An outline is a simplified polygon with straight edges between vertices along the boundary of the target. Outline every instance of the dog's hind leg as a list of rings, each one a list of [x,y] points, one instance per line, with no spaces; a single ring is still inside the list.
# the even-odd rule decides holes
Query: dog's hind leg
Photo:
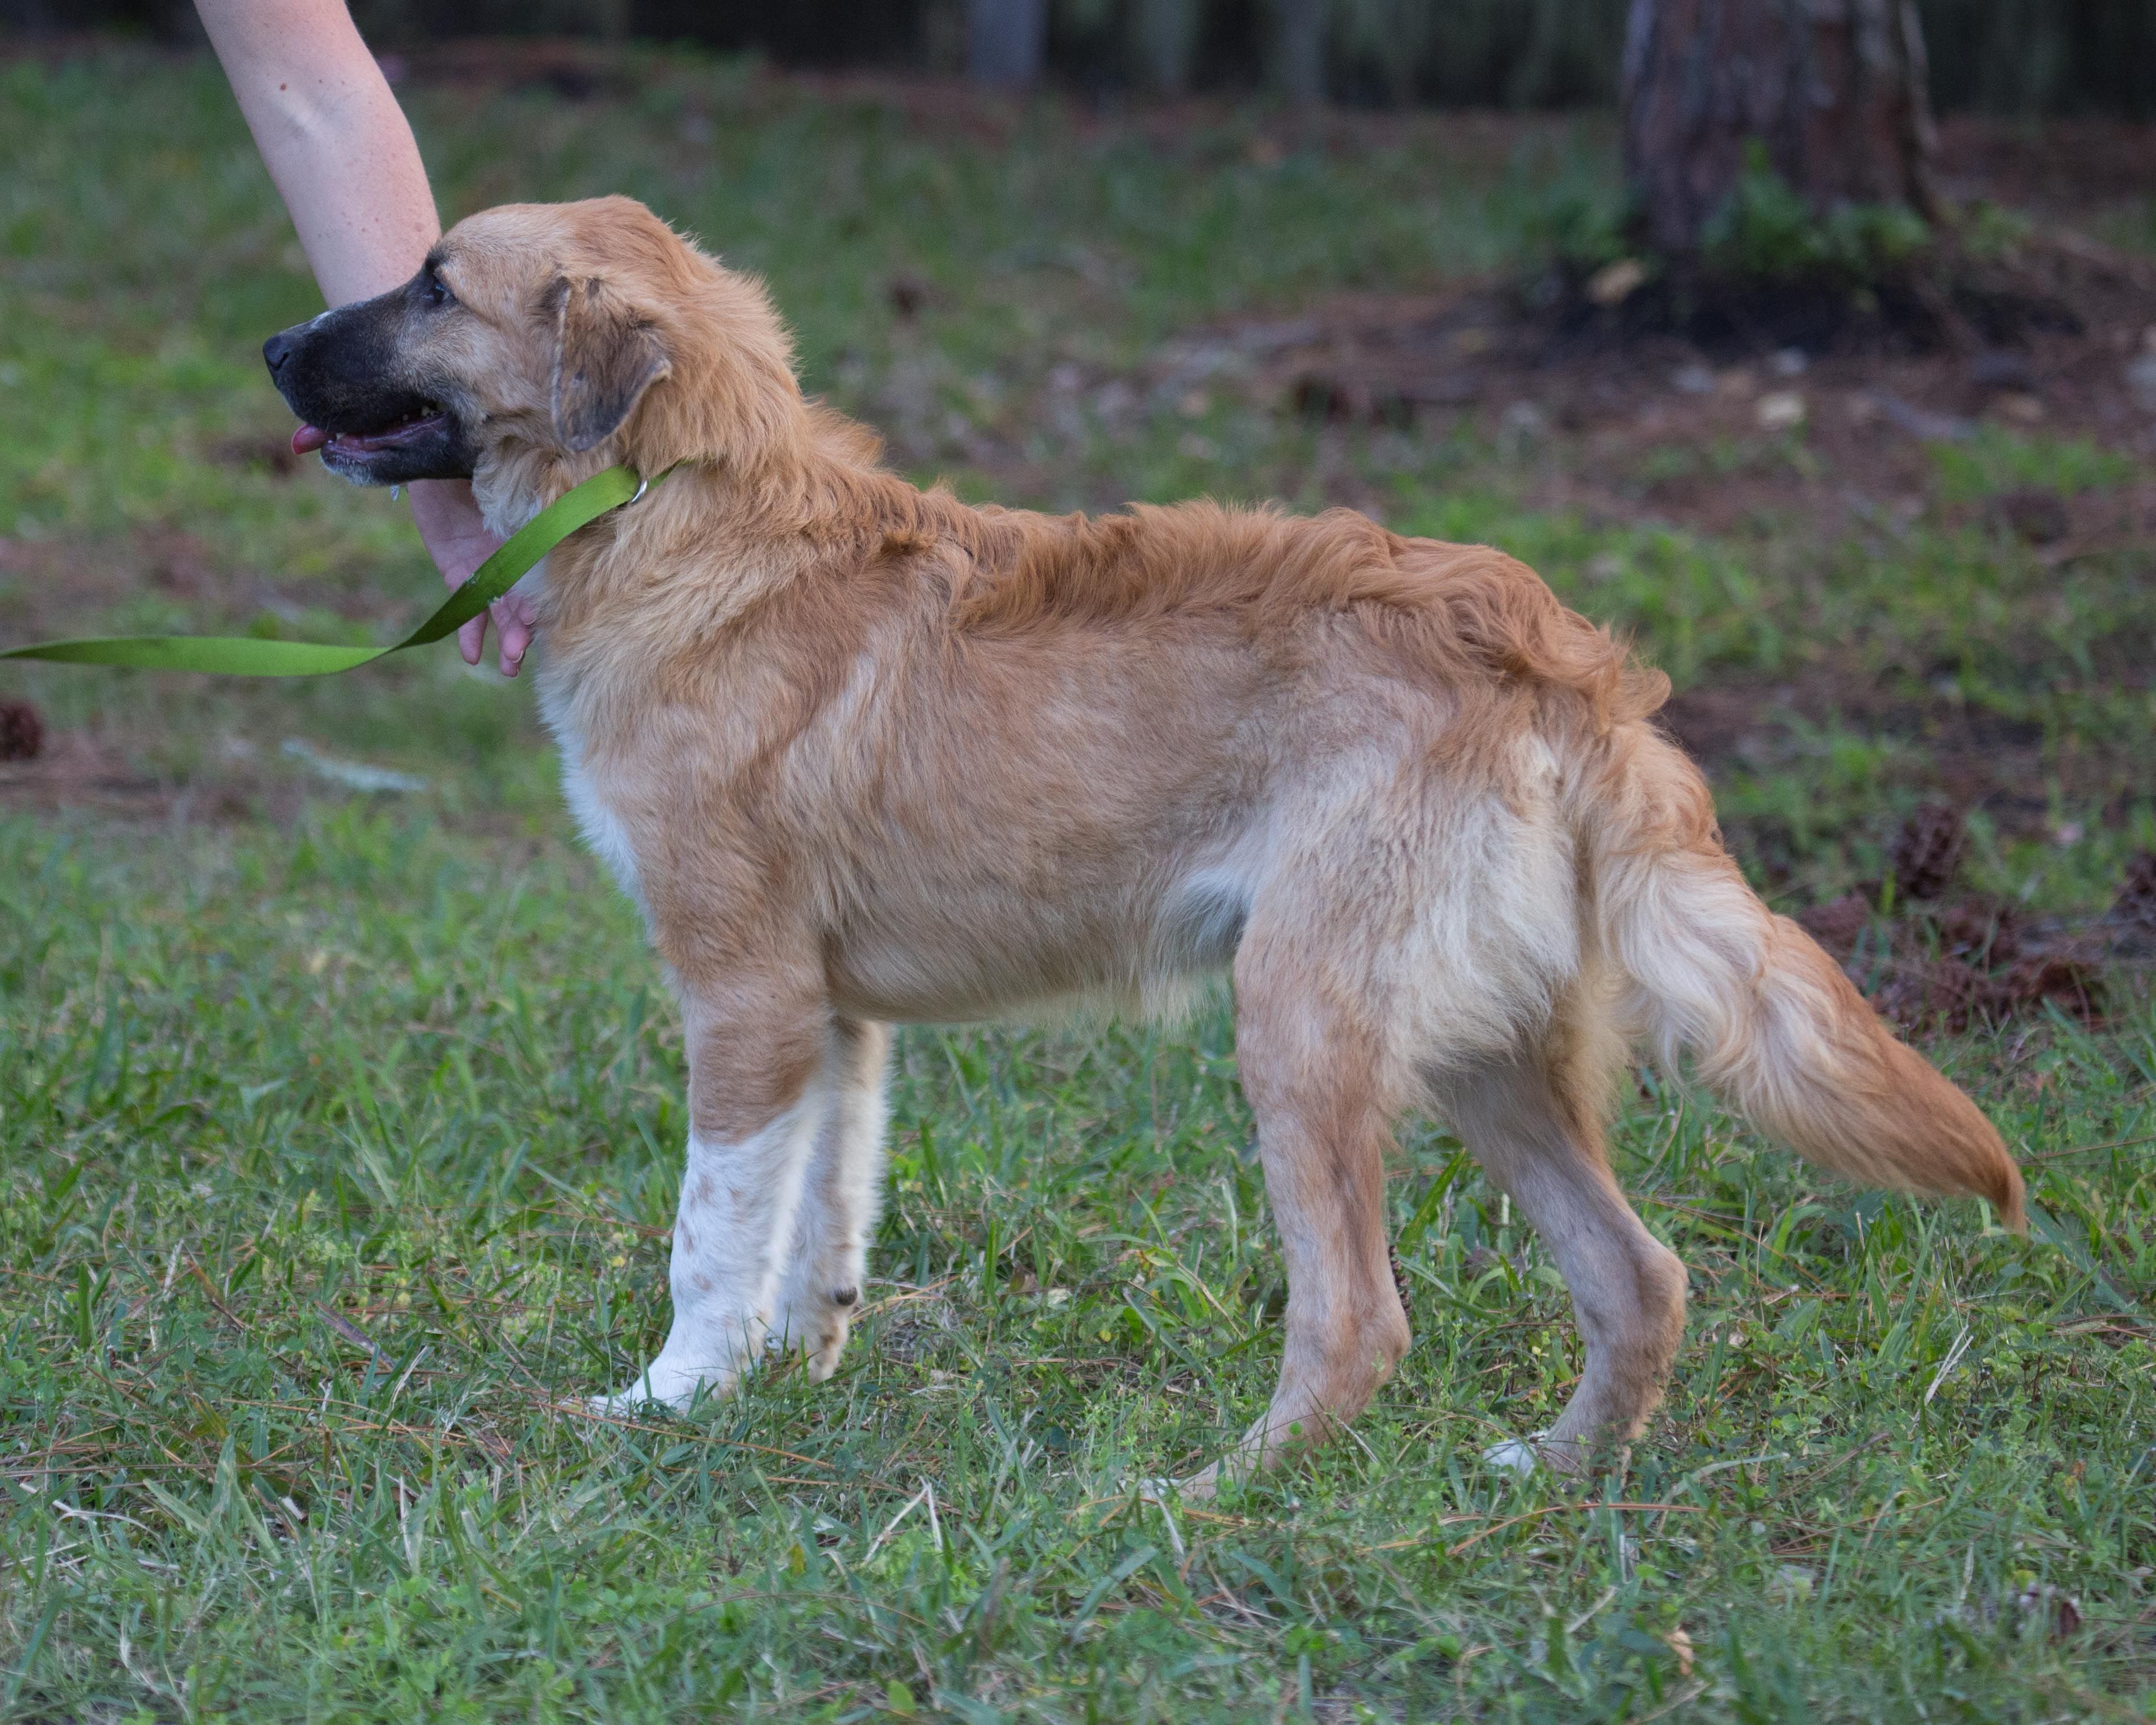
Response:
[[[1360,988],[1323,967],[1324,942],[1255,927],[1246,936],[1235,965],[1238,1060],[1243,1088],[1256,1121],[1259,1150],[1287,1271],[1288,1292],[1281,1373],[1269,1409],[1228,1457],[1183,1485],[1184,1491],[1209,1491],[1222,1468],[1239,1474],[1270,1464],[1291,1449],[1322,1440],[1358,1414],[1406,1353],[1411,1337],[1391,1271],[1384,1204],[1383,1153],[1395,1109],[1382,1011]]]
[[[831,1027],[822,1072],[827,1105],[808,1168],[793,1232],[791,1255],[783,1267],[773,1334],[781,1347],[808,1354],[808,1376],[819,1382],[835,1371],[864,1288],[866,1253],[879,1209],[886,1115],[885,1076],[891,1038],[888,1025],[841,1018]]]
[[[663,1348],[633,1381],[598,1403],[608,1412],[654,1400],[686,1409],[701,1393],[725,1394],[757,1357],[772,1328],[783,1250],[792,1240],[805,1175],[828,1101],[823,1081],[829,1014],[820,1000],[774,986],[778,978],[762,975],[707,990],[684,989],[685,1032],[690,1061],[690,1137],[670,1263],[672,1323]]]
[[[1581,1378],[1558,1420],[1538,1441],[1500,1445],[1488,1454],[1491,1464],[1527,1471],[1539,1459],[1563,1471],[1580,1471],[1600,1458],[1616,1461],[1661,1400],[1683,1331],[1686,1272],[1681,1261],[1649,1232],[1625,1199],[1606,1159],[1600,1122],[1603,1061],[1579,1060],[1576,1051],[1544,1046],[1444,1081],[1440,1087],[1445,1112],[1491,1178],[1516,1200],[1553,1255],[1568,1286],[1586,1353]]]

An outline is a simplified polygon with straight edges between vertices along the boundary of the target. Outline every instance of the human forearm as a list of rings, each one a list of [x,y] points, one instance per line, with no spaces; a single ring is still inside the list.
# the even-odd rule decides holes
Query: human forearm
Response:
[[[198,9],[327,301],[333,305],[382,292],[413,275],[439,230],[431,192],[408,122],[341,0],[198,0]]]
[[[384,292],[413,275],[440,230],[433,198],[411,129],[341,0],[197,0],[197,8],[327,301],[333,306]],[[412,487],[413,511],[424,542],[450,586],[462,583],[498,542],[487,532],[466,480],[418,481]],[[514,596],[495,605],[504,671],[513,675],[532,634],[530,604]],[[480,617],[459,632],[466,661],[477,663],[488,622]]]

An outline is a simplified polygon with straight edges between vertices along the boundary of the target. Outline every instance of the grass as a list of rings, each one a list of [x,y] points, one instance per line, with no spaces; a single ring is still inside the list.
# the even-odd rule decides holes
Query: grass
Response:
[[[1352,1440],[1209,1507],[1143,1504],[1132,1480],[1207,1456],[1263,1404],[1283,1291],[1222,1004],[1180,1027],[906,1033],[895,1079],[891,1174],[867,1315],[832,1384],[770,1373],[701,1422],[593,1423],[574,1398],[619,1379],[658,1343],[684,1084],[678,1031],[634,916],[569,839],[525,695],[436,656],[283,690],[24,670],[52,727],[149,788],[0,804],[0,1717],[28,1720],[758,1717],[1096,1720],[2132,1718],[2156,1702],[2149,1314],[2156,1280],[2156,1012],[2123,973],[2100,1029],[2047,1015],[1931,1047],[2028,1157],[2039,1234],[2008,1239],[1972,1205],[1928,1206],[1820,1183],[1677,1085],[1642,1070],[1615,1135],[1622,1177],[1693,1273],[1691,1325],[1670,1401],[1624,1480],[1585,1493],[1486,1474],[1481,1449],[1551,1420],[1578,1363],[1565,1299],[1541,1248],[1436,1125],[1409,1127],[1392,1190],[1418,1343]],[[889,429],[906,465],[1055,505],[1211,488],[1318,503],[1352,480],[1405,529],[1499,538],[1697,689],[1777,682],[1817,664],[1930,686],[2036,729],[2074,841],[1979,835],[1978,880],[2056,912],[2094,909],[2150,824],[2148,695],[2127,673],[2152,620],[2145,552],[2048,567],[1953,509],[2010,485],[2120,486],[2123,458],[2092,447],[1991,439],[1943,460],[1922,519],[1842,545],[1763,526],[1720,538],[1533,510],[1529,480],[1563,451],[1317,430],[1219,402],[1048,425],[1057,364],[1112,370],[1207,319],[1502,263],[1536,174],[1594,172],[1593,133],[1547,129],[1519,160],[1441,122],[1397,127],[1359,156],[1306,147],[1262,110],[1224,114],[1163,139],[1045,107],[995,123],[673,59],[640,63],[634,93],[579,106],[530,94],[409,93],[445,206],[626,188],[766,271],[799,329],[811,379]],[[283,423],[252,347],[315,305],[280,213],[211,69],[116,50],[0,73],[0,634],[86,624],[383,632],[424,603],[432,580],[396,507],[268,460]],[[1924,746],[1852,720],[1729,770],[1719,787],[1751,865],[1797,896],[1849,879],[1922,783]],[[282,738],[426,775],[425,792],[361,798],[304,777]],[[926,285],[911,320],[885,290],[898,272]]]

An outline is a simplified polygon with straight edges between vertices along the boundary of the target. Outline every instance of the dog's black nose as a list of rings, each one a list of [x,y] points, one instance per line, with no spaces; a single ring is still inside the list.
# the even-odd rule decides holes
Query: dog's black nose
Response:
[[[264,344],[263,352],[265,362],[273,376],[280,371],[298,343],[294,331],[287,331],[275,335]]]

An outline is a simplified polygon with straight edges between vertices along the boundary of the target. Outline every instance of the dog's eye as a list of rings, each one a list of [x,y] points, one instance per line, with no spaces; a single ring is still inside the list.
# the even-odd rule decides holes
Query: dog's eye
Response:
[[[425,285],[425,292],[430,305],[439,307],[454,304],[454,297],[439,276],[429,274]]]

